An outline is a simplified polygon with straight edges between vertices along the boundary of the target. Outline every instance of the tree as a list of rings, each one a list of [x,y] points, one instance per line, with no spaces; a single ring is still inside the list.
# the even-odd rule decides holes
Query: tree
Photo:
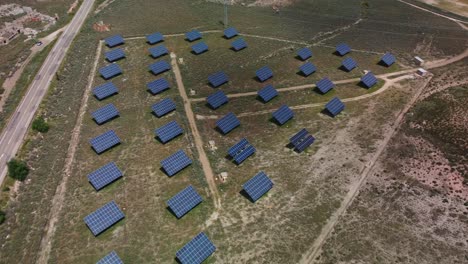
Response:
[[[6,217],[6,216],[5,212],[1,211],[0,212],[0,224],[1,224],[5,221]]]
[[[27,165],[24,161],[21,161],[16,159],[12,159],[7,163],[8,169],[8,175],[12,178],[17,180],[22,181],[26,178],[29,172],[29,169]]]
[[[49,124],[45,121],[43,117],[39,117],[35,119],[32,124],[32,129],[39,132],[44,133],[48,132],[49,128]]]

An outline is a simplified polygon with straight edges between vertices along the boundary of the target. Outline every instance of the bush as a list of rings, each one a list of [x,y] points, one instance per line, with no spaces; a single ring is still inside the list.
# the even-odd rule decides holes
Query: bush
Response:
[[[45,121],[43,117],[39,117],[35,119],[32,124],[32,129],[39,132],[44,133],[48,132],[49,128],[49,124]]]
[[[26,178],[29,172],[29,169],[26,163],[23,161],[13,159],[8,162],[8,173],[11,178],[22,181]]]
[[[6,216],[5,212],[1,211],[0,212],[0,224],[1,224],[5,221],[6,217]]]

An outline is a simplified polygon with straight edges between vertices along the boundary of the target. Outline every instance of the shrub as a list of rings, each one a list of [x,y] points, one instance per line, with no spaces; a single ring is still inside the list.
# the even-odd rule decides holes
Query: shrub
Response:
[[[24,161],[22,161],[15,159],[13,159],[8,162],[8,173],[11,178],[22,181],[26,178],[29,172],[29,169],[27,165]]]
[[[48,132],[49,128],[49,124],[45,121],[43,117],[39,117],[35,119],[32,124],[32,129],[39,132],[44,133]]]
[[[5,221],[6,217],[6,216],[5,212],[1,211],[0,212],[0,224],[1,224]]]

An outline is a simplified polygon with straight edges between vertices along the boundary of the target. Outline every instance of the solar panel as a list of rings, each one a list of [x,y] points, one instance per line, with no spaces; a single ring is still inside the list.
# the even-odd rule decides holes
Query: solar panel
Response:
[[[306,138],[304,138],[300,143],[299,142],[295,148],[298,153],[299,151],[299,153],[303,151],[312,144],[315,140],[315,138],[311,135],[307,135]]]
[[[212,94],[207,97],[207,102],[210,106],[212,109],[216,109],[220,107],[222,105],[227,103],[228,102],[228,98],[223,91],[218,91]]]
[[[123,58],[125,58],[125,53],[123,49],[119,48],[118,49],[114,49],[107,52],[105,54],[106,59],[110,62],[113,62]]]
[[[271,85],[267,85],[259,91],[258,90],[258,95],[265,103],[268,102],[278,95],[278,91]]]
[[[178,193],[166,202],[167,205],[176,216],[177,218],[181,218],[183,216],[203,201],[201,196],[197,192],[193,186],[190,185]]]
[[[159,45],[154,47],[149,48],[149,51],[151,55],[153,58],[157,58],[167,54],[169,53],[168,49],[163,45]]]
[[[171,99],[167,98],[165,98],[152,106],[152,110],[157,117],[161,117],[175,110],[176,108],[176,104]]]
[[[334,84],[331,80],[327,78],[324,78],[320,80],[316,83],[316,85],[320,92],[324,94],[333,89],[335,85]]]
[[[252,202],[255,202],[266,193],[273,187],[273,183],[269,177],[262,171],[256,175],[249,180],[243,185],[243,189],[248,195],[251,198]]]
[[[361,83],[363,83],[367,88],[371,88],[373,86],[377,83],[377,78],[372,74],[374,73],[369,72],[368,73],[361,77]]]
[[[183,130],[178,124],[176,121],[172,121],[156,129],[155,132],[156,136],[160,139],[162,143],[166,143],[178,136],[182,134],[183,134]]]
[[[152,45],[160,42],[164,41],[164,37],[161,33],[157,32],[146,36],[147,42]]]
[[[233,48],[236,52],[237,51],[241,50],[247,47],[247,44],[243,38],[239,38],[235,40],[231,43],[232,50]]]
[[[216,88],[217,87],[221,86],[223,84],[228,82],[229,80],[228,76],[222,71],[218,71],[218,72],[211,74],[208,78],[209,81],[212,86]]]
[[[220,119],[216,122],[217,127],[221,130],[223,134],[227,134],[234,129],[239,126],[240,126],[240,122],[236,116],[231,112],[229,113]]]
[[[122,73],[122,71],[120,67],[117,64],[113,63],[99,69],[99,71],[103,78],[106,79],[106,80],[116,76]]]
[[[351,49],[347,44],[343,43],[336,45],[336,51],[340,56],[344,56],[345,55],[351,51]]]
[[[294,147],[295,150],[300,153],[301,152],[306,148],[312,144],[315,140],[315,138],[311,136],[307,130],[305,129],[303,129],[300,131],[292,137],[291,136],[290,142]]]
[[[249,141],[248,143],[247,139],[243,138],[237,143],[231,147],[228,151],[229,156],[234,157],[244,148],[249,145]]]
[[[120,143],[120,139],[113,130],[110,130],[90,140],[90,143],[92,147],[96,152],[96,153],[100,154],[116,145]]]
[[[244,138],[237,143],[231,147],[228,151],[229,156],[233,158],[236,163],[239,164],[243,162],[244,160],[250,156],[255,153],[256,149]]]
[[[197,55],[205,52],[208,51],[208,47],[205,42],[201,42],[197,43],[193,45],[192,46],[192,50],[196,55],[197,53]]]
[[[308,76],[315,72],[316,72],[316,66],[314,65],[310,62],[307,62],[300,66],[300,70],[303,74],[304,76]]]
[[[350,71],[357,67],[357,62],[353,59],[349,57],[345,58],[342,62],[342,66],[345,70],[349,72]]]
[[[113,225],[121,220],[125,217],[123,213],[115,202],[116,201],[111,201],[95,211],[84,218],[86,224],[95,237]]]
[[[113,251],[111,252],[96,263],[97,264],[123,264],[123,262],[119,257],[115,251]]]
[[[192,160],[187,156],[183,150],[178,150],[178,151],[160,162],[162,167],[164,170],[168,175],[168,176],[172,176],[176,174],[183,169],[191,164],[192,164]]]
[[[225,38],[229,39],[234,37],[238,35],[238,33],[236,29],[232,27],[230,28],[228,28],[224,30],[224,34]]]
[[[386,53],[381,59],[381,61],[384,65],[388,67],[395,63],[396,59],[395,56],[390,53]]]
[[[94,96],[99,100],[102,100],[113,95],[118,93],[118,90],[116,86],[111,82],[108,82],[94,88],[93,91]]]
[[[114,162],[111,162],[88,174],[88,180],[94,188],[98,191],[106,186],[111,183],[123,176],[123,174],[122,173]]]
[[[249,156],[253,155],[256,151],[256,150],[253,146],[249,145],[244,149],[237,155],[234,158],[235,163],[239,165],[240,164],[248,158]]]
[[[153,95],[158,94],[170,88],[170,85],[168,81],[164,78],[160,78],[160,79],[155,80],[147,84],[147,87],[148,89]]]
[[[309,135],[309,133],[305,128],[301,130],[292,137],[290,139],[290,143],[294,145],[298,145],[296,144],[301,141],[308,133]]]
[[[193,42],[194,41],[202,38],[202,36],[200,32],[196,30],[194,30],[189,32],[188,32],[185,34],[186,38],[189,42]]]
[[[298,57],[302,60],[304,61],[309,58],[312,57],[312,51],[308,48],[305,47],[301,49],[297,52]]]
[[[124,44],[124,40],[122,36],[120,35],[116,35],[106,38],[105,41],[106,45],[111,48],[116,46],[119,45]]]
[[[344,110],[345,106],[337,97],[335,97],[325,105],[325,107],[329,113],[333,116],[335,116],[339,114],[340,112]]]
[[[286,122],[294,117],[294,112],[286,105],[282,105],[279,109],[274,112],[273,113],[273,118],[281,125],[285,124]]]
[[[171,67],[168,62],[164,61],[158,61],[150,65],[150,70],[151,70],[153,74],[157,75],[171,69]]]
[[[265,66],[256,71],[256,75],[258,79],[262,82],[263,82],[272,77],[273,77],[273,73],[271,69],[267,66]]]
[[[104,106],[93,112],[92,115],[93,119],[97,122],[96,123],[100,125],[114,118],[119,116],[119,113],[116,107],[112,104],[108,104]]]
[[[211,255],[215,252],[216,248],[206,235],[202,232],[195,236],[191,241],[184,245],[180,250],[176,252],[176,256],[178,260],[181,264],[197,264],[201,263]]]

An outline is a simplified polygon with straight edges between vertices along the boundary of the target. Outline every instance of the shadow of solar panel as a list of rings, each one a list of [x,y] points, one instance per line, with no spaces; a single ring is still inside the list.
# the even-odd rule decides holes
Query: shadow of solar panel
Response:
[[[333,117],[337,115],[342,111],[344,110],[345,106],[337,97],[335,97],[325,105],[326,110],[330,113]]]
[[[180,264],[200,264],[215,252],[216,248],[206,235],[202,232],[195,236],[191,241],[184,245],[181,249],[176,252],[176,257]]]
[[[304,138],[310,133],[308,132],[305,128],[301,130],[292,137],[290,139],[290,143],[294,146],[295,146]]]
[[[167,205],[170,209],[176,216],[179,219],[199,204],[203,201],[202,197],[198,194],[194,187],[190,185],[178,193],[166,202]]]
[[[106,38],[105,41],[106,45],[111,48],[116,46],[119,45],[124,44],[124,40],[122,36],[120,35],[116,35]]]
[[[119,257],[115,251],[113,251],[111,252],[96,263],[97,264],[123,264],[123,262]]]
[[[315,141],[315,139],[312,135],[308,135],[300,142],[299,142],[295,148],[296,151],[300,153],[302,152],[308,147]]]
[[[248,145],[245,149],[241,150],[241,152],[237,155],[234,158],[235,163],[238,165],[239,165],[256,152],[256,150],[252,145]]]
[[[197,55],[205,52],[208,51],[208,47],[205,42],[200,42],[195,44],[192,46],[192,50],[196,55],[197,53]]]
[[[269,177],[262,171],[256,175],[249,180],[243,185],[243,189],[250,198],[252,202],[255,202],[266,193],[273,187],[273,183]]]
[[[161,160],[161,165],[164,170],[167,174],[168,176],[172,176],[176,174],[183,169],[191,164],[192,164],[192,160],[187,156],[183,150],[180,150],[175,153],[162,161]]]
[[[361,83],[368,88],[370,88],[376,84],[377,82],[377,78],[372,74],[374,73],[369,72],[362,77],[361,78]]]
[[[166,143],[178,136],[182,134],[183,134],[183,130],[178,124],[176,121],[171,121],[163,126],[156,129],[155,132],[156,136],[160,139],[162,143]]]
[[[300,66],[300,70],[304,76],[308,76],[315,72],[316,72],[316,66],[314,65],[310,62],[306,62],[306,63]]]
[[[240,126],[240,122],[236,116],[231,112],[225,116],[220,119],[216,122],[217,127],[219,128],[224,135],[228,134],[231,131],[237,127]]]
[[[396,59],[395,56],[390,53],[386,53],[381,59],[381,61],[384,65],[388,67],[395,63]]]
[[[170,85],[168,81],[164,78],[160,78],[147,84],[147,87],[150,92],[154,95],[158,94],[170,88]]]
[[[114,118],[119,116],[119,113],[116,107],[112,104],[107,104],[92,113],[92,116],[96,123],[100,125]]]
[[[294,112],[286,105],[282,105],[279,109],[274,112],[273,113],[273,118],[281,125],[285,124],[286,122],[294,117]]]
[[[319,80],[316,84],[317,87],[322,94],[324,94],[333,89],[335,85],[334,84],[331,80],[327,78],[322,78],[324,79]]]
[[[175,110],[176,109],[176,105],[171,99],[167,98],[165,98],[152,106],[152,109],[154,113],[157,117],[161,117]]]
[[[243,38],[239,38],[235,40],[231,43],[231,45],[232,49],[236,51],[239,51],[247,47],[247,44]]]
[[[216,88],[228,82],[229,80],[228,76],[222,71],[220,71],[209,75],[208,80],[210,84],[211,85],[215,88]]]
[[[238,35],[238,33],[236,29],[232,27],[230,28],[228,28],[224,30],[224,37],[228,39],[232,38]]]
[[[119,60],[123,58],[125,58],[125,52],[120,48],[106,52],[105,55],[106,59],[110,62],[113,62]]]
[[[259,91],[258,90],[258,95],[265,103],[268,102],[278,95],[278,91],[271,85],[267,85]]]
[[[265,66],[256,71],[256,75],[258,79],[262,82],[266,81],[268,79],[273,77],[273,73],[271,69],[267,66]]]
[[[99,71],[103,78],[106,79],[106,80],[116,76],[122,73],[122,71],[120,67],[117,64],[113,63],[99,69]]]
[[[152,57],[155,58],[162,57],[160,56],[166,55],[170,52],[168,50],[164,45],[161,45],[157,46],[149,48],[149,51]]]
[[[357,67],[357,62],[352,59],[353,58],[348,57],[346,58],[342,61],[342,66],[345,70],[349,72],[350,71]]]
[[[164,41],[164,37],[161,33],[157,32],[146,36],[147,42],[152,45],[160,42]]]
[[[343,56],[351,51],[351,49],[347,44],[343,43],[336,45],[336,52],[341,56]]]
[[[193,42],[194,41],[202,38],[202,34],[198,31],[197,30],[193,30],[193,31],[188,32],[185,34],[186,38],[189,42]]]
[[[228,102],[228,97],[222,91],[218,91],[212,94],[207,97],[207,102],[210,106],[212,109],[216,109],[225,104]]]
[[[101,233],[125,217],[123,213],[114,201],[111,201],[95,211],[84,218],[86,224],[95,237]]]
[[[297,55],[300,59],[304,61],[305,60],[311,57],[312,57],[312,52],[309,48],[305,48],[305,47],[301,49],[297,52]]]
[[[171,69],[171,67],[168,62],[164,61],[158,61],[150,65],[150,70],[151,70],[153,74],[157,75],[166,71],[167,71]]]
[[[88,180],[94,188],[98,191],[103,188],[109,184],[122,177],[123,175],[122,173],[114,162],[111,162],[107,164],[94,171],[88,175]]]
[[[249,145],[251,144],[246,140],[248,139],[243,138],[237,143],[231,147],[228,151],[229,156],[233,158],[243,149]]]
[[[97,154],[100,154],[109,149],[120,143],[120,139],[119,138],[113,130],[110,130],[90,140],[90,144]]]
[[[113,95],[118,93],[118,90],[116,86],[111,82],[108,82],[104,84],[96,87],[93,91],[94,96],[99,100],[102,100]]]

